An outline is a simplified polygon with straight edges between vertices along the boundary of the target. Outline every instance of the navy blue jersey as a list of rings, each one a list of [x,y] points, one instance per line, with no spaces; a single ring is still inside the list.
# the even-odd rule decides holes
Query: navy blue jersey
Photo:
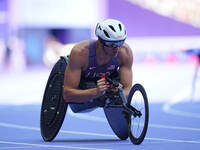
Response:
[[[110,59],[109,63],[103,66],[99,66],[96,59],[96,47],[97,41],[90,41],[89,52],[89,61],[88,66],[86,70],[82,71],[81,76],[81,81],[83,82],[80,82],[79,89],[85,89],[97,87],[96,86],[96,81],[101,78],[102,74],[105,73],[109,75],[114,77],[118,75],[118,69],[119,67],[118,62],[118,58],[116,57]],[[78,103],[70,104],[71,109],[74,113],[79,112],[87,112],[91,111],[96,108],[104,105],[105,100],[101,101],[98,99],[95,100],[90,100],[90,101],[79,104]],[[89,81],[91,81],[92,80],[91,84]],[[84,82],[87,81],[89,82]],[[94,80],[95,82],[93,82]]]

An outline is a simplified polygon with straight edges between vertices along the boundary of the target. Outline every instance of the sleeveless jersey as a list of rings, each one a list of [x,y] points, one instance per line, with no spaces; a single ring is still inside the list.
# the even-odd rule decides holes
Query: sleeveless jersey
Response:
[[[90,80],[96,80],[100,79],[103,73],[104,73],[110,76],[111,75],[112,77],[112,75],[117,73],[118,71],[119,66],[118,63],[118,58],[116,57],[111,58],[109,62],[105,65],[101,66],[98,65],[96,57],[96,47],[97,41],[90,41],[89,52],[89,59],[88,66],[86,70],[82,71],[81,75],[81,79],[82,78]]]

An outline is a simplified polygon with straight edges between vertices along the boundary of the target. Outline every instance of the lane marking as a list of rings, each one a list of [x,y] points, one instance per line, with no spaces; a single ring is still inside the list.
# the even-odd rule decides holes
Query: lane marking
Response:
[[[150,140],[161,141],[165,141],[179,143],[187,143],[200,144],[200,141],[186,140],[181,140],[169,139],[155,138],[146,138],[144,139]]]
[[[106,134],[98,133],[82,132],[78,131],[74,131],[60,130],[59,133],[67,133],[71,134],[86,135],[96,136],[107,137],[117,137],[114,135]],[[7,123],[4,123],[0,122],[0,126],[3,127],[7,127],[11,128],[22,129],[31,130],[40,131],[40,128],[28,126],[19,125]]]
[[[179,130],[193,131],[200,131],[200,128],[195,128],[187,127],[175,126],[163,125],[153,124],[149,124],[149,127],[160,128],[172,129]]]
[[[80,147],[70,146],[58,145],[54,145],[40,144],[25,143],[20,142],[16,142],[4,141],[0,141],[0,143],[6,144],[21,145],[33,146],[40,147],[49,147],[60,148],[75,149],[91,150],[112,150],[110,149],[105,149],[101,148],[103,149],[98,148],[94,148],[84,147]]]
[[[177,110],[171,107],[174,105],[175,105],[175,103],[173,104],[164,104],[162,110],[163,108],[163,111],[169,114],[172,114],[173,115],[185,117],[192,118],[200,119],[200,115],[196,113],[189,112]]]
[[[200,141],[186,140],[180,140],[170,139],[156,138],[152,138],[146,137],[145,140],[161,141],[175,142],[180,143],[189,143],[200,144]],[[32,130],[36,131],[40,131],[40,128],[31,127],[27,126],[24,126],[12,124],[4,123],[0,123],[0,126],[5,127],[13,128],[22,129]],[[103,135],[110,137],[116,137],[115,135],[107,134],[91,133],[85,132],[81,132],[67,131],[62,132],[64,133],[79,134],[79,133],[85,135],[90,135],[101,136],[105,136]],[[0,141],[0,143],[7,142],[5,141]],[[74,147],[74,149],[77,149],[77,147]],[[68,148],[66,147],[61,147],[64,148]],[[125,143],[121,143],[119,144],[123,144]],[[46,146],[41,145],[44,147]],[[46,148],[48,146],[47,144]],[[115,144],[117,143],[112,143]],[[7,144],[9,144],[8,142]],[[125,144],[127,144],[126,142]],[[29,146],[31,146],[30,144]]]
[[[156,124],[150,124],[147,126],[155,128],[162,128],[169,129],[180,130],[191,131],[195,131],[199,132],[200,130],[200,128],[183,127],[179,126],[162,125]],[[113,135],[112,136],[108,134],[96,133],[84,132],[76,131],[60,130],[60,133],[67,133],[72,134],[87,135],[96,136],[111,137],[115,137],[117,136]],[[92,116],[84,114],[85,115],[81,114],[80,115],[78,114],[74,114],[76,115],[71,115],[78,118],[92,121],[105,122],[107,123],[107,120],[105,118],[101,117]],[[39,132],[40,128],[38,128],[27,126],[12,124],[4,123],[0,122],[0,126],[6,127],[17,128],[25,129],[38,130]]]
[[[18,146],[20,147],[0,147],[0,149],[4,149],[2,150],[9,149],[21,149],[24,148],[22,149],[29,148],[33,148],[33,146],[28,146],[24,147],[26,146],[22,147]]]
[[[170,114],[184,117],[195,118],[200,119],[200,115],[197,113],[188,112],[184,111],[177,110],[172,108],[172,106],[183,100],[190,95],[191,87],[192,86],[187,86],[185,87],[178,92],[172,99],[172,100],[167,103],[166,103],[162,106],[162,110],[167,113]]]
[[[86,132],[74,131],[70,131],[62,130],[59,132],[64,133],[76,134],[81,135],[88,135],[95,136],[108,137],[118,137],[115,135],[108,134],[96,133]]]
[[[107,119],[106,118],[94,116],[86,114],[80,114],[82,113],[78,114],[74,113],[69,109],[69,114],[74,117],[81,119],[87,120],[100,122],[107,123]],[[156,124],[151,124],[149,123],[148,127],[159,128],[173,129],[178,130],[194,131],[200,131],[200,128],[183,127],[179,126],[162,125]]]

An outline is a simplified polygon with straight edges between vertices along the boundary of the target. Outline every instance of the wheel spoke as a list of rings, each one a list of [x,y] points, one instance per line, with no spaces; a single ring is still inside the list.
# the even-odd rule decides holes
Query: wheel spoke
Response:
[[[131,118],[130,127],[129,129],[131,133],[130,136],[131,141],[135,144],[140,144],[143,140],[145,136],[148,124],[148,121],[145,120],[148,119],[148,101],[144,89],[141,85],[137,84],[133,86],[132,95],[130,103],[130,105],[141,113],[141,116],[136,116],[135,118],[132,114]],[[136,89],[133,88],[135,87]]]

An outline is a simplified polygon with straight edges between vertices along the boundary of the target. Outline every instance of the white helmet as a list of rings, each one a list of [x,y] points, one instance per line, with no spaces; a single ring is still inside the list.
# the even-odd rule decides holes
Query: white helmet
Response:
[[[112,19],[109,19],[105,20],[97,24],[95,33],[97,37],[101,38],[102,40],[109,41],[121,41],[126,39],[126,30],[124,26],[120,21]]]

